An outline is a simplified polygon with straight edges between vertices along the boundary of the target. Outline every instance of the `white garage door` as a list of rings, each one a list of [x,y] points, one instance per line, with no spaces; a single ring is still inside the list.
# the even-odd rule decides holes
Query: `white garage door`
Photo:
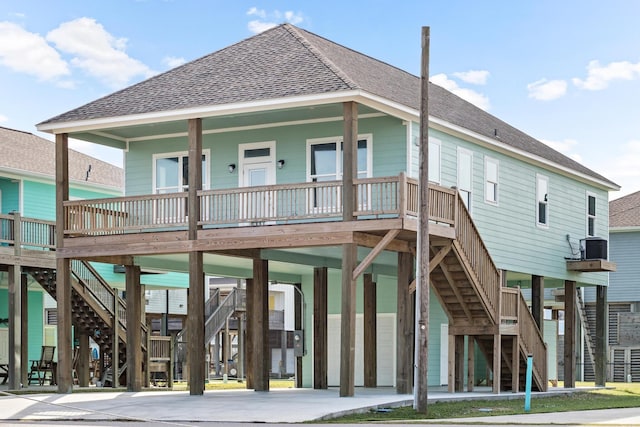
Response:
[[[377,386],[395,386],[396,335],[396,315],[392,313],[377,314]],[[328,386],[339,386],[340,370],[340,315],[328,315]],[[355,386],[364,386],[363,351],[363,315],[358,313],[356,317]]]

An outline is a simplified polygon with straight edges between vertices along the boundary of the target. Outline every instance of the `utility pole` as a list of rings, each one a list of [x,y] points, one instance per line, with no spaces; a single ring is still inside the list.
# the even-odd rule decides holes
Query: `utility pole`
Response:
[[[427,414],[428,335],[429,331],[429,260],[430,256],[429,229],[428,147],[429,114],[428,112],[429,54],[430,27],[422,27],[421,89],[420,112],[419,202],[418,260],[419,271],[416,292],[416,313],[415,354],[416,366],[414,373],[414,409],[419,412]]]

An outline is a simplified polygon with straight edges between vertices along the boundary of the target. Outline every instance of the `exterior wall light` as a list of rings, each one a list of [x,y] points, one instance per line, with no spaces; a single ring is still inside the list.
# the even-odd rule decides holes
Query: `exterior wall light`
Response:
[[[236,164],[233,163],[228,165],[228,169],[229,173],[233,173],[234,172],[236,168]]]
[[[282,169],[283,168],[285,164],[285,160],[281,159],[279,161],[278,159],[277,165],[278,169]]]

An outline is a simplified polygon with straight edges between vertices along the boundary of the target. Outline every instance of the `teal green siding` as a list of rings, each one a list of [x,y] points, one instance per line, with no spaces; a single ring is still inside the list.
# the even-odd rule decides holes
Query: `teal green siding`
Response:
[[[43,293],[39,291],[28,291],[28,354],[29,360],[39,359],[43,342]],[[8,318],[8,292],[6,288],[0,290],[0,318]],[[0,279],[0,283],[6,286],[6,274],[0,273],[5,275]],[[6,327],[4,324],[0,327]]]
[[[20,207],[19,202],[19,182],[12,182],[11,180],[4,178],[0,178],[0,213],[5,214],[9,213],[13,211],[19,211]]]

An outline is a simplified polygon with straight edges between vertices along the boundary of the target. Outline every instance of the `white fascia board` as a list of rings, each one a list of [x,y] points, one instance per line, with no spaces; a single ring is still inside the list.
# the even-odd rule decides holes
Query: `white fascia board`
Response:
[[[615,227],[611,227],[609,228],[609,232],[610,234],[617,233],[636,232],[640,232],[640,225],[638,226],[629,226]]]
[[[614,186],[608,183],[543,158],[523,150],[518,149],[496,140],[479,134],[457,125],[452,124],[441,119],[430,116],[430,122],[433,128],[448,133],[456,134],[470,141],[503,153],[531,164],[537,165],[549,170],[557,172],[563,175],[572,177],[582,181],[606,190],[620,190],[620,186]]]
[[[224,115],[256,112],[274,109],[282,109],[351,101],[361,93],[357,90],[340,92],[271,99],[233,104],[227,104],[158,112],[133,115],[67,122],[41,124],[36,127],[40,131],[54,133],[68,133],[98,130],[104,131],[105,128],[140,125],[163,122],[220,116]]]

